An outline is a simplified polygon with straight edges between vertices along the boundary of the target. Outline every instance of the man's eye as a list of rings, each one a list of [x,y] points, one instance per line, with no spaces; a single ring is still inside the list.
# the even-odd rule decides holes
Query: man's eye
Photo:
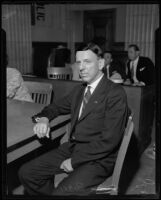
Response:
[[[88,64],[92,62],[88,60],[86,60],[86,61],[84,62]]]

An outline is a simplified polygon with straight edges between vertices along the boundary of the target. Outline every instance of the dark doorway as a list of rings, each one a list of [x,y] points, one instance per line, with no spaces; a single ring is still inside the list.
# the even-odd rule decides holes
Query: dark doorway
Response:
[[[84,41],[85,43],[89,42],[93,40],[101,46],[103,50],[110,50],[112,45],[114,41],[115,29],[116,9],[107,9],[105,10],[100,10],[88,11],[84,11]]]

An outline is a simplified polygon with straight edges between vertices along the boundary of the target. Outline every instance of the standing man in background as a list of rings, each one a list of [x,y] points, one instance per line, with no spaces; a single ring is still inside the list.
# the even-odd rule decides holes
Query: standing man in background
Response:
[[[140,56],[140,51],[137,45],[133,44],[130,44],[128,48],[128,56],[129,60],[127,63],[127,77],[125,83],[125,84],[129,84],[131,83],[134,85],[142,86],[146,85],[150,85],[154,84],[154,72],[155,70],[153,62],[147,57]]]

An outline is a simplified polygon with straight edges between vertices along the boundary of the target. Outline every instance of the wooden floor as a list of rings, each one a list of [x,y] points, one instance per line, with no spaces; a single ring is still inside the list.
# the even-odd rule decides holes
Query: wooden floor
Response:
[[[148,194],[146,195],[152,194],[156,194],[156,181],[157,183],[156,176],[156,168],[159,169],[158,165],[156,167],[156,155],[153,151],[153,146],[155,143],[155,119],[154,122],[152,132],[152,139],[151,143],[143,153],[140,158],[138,162],[136,164],[136,160],[133,156],[136,154],[129,153],[129,157],[125,161],[126,163],[124,168],[120,185],[121,190],[120,192],[127,195],[139,195]]]
[[[155,175],[155,160],[152,156],[151,158],[150,155],[154,155],[147,152],[152,152],[153,147],[153,143],[151,143],[151,145],[145,150],[140,159],[140,163],[139,167],[129,185],[125,193],[126,194],[156,194]],[[131,164],[131,168],[133,167]]]

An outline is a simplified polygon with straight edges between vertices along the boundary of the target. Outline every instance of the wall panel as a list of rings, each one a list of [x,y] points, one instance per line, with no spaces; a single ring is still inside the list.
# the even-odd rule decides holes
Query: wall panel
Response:
[[[128,45],[131,44],[136,44],[139,46],[141,55],[149,57],[154,61],[155,53],[155,30],[158,28],[159,24],[159,14],[158,5],[156,4],[144,4],[146,5],[141,4],[137,4],[133,5],[131,4],[126,6],[126,25],[125,44],[125,50],[127,50]]]
[[[2,26],[6,32],[7,44],[7,51],[9,66],[17,68],[23,74],[32,72],[32,62],[31,64],[32,56],[32,50],[31,29],[31,14],[30,5],[9,5],[5,4],[7,5],[2,5]]]

